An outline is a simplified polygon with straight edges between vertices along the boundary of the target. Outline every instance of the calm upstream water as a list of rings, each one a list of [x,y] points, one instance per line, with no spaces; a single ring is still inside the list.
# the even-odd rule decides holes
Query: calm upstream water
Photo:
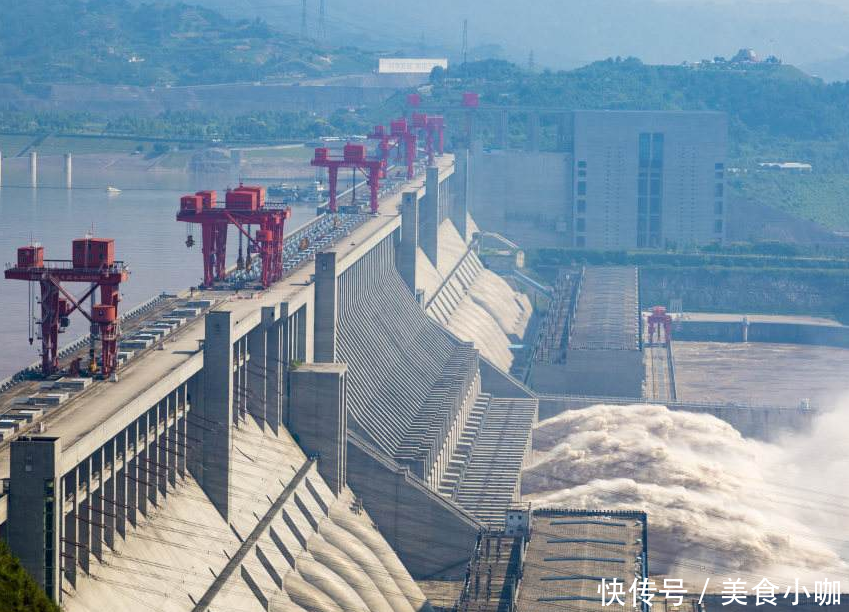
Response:
[[[182,173],[110,170],[98,164],[75,163],[73,190],[65,189],[59,158],[41,160],[39,171],[39,188],[28,187],[29,177],[24,160],[4,160],[3,184],[0,188],[0,262],[15,262],[17,248],[35,241],[45,246],[45,258],[70,259],[72,240],[92,231],[95,236],[116,239],[116,256],[128,264],[131,271],[130,280],[121,287],[123,300],[120,308],[123,312],[163,291],[175,292],[200,283],[202,268],[199,225],[194,228],[195,247],[188,249],[185,245],[188,224],[175,221],[180,195],[200,189],[216,189],[221,192],[235,182],[227,175],[191,175]],[[38,339],[30,346],[28,340],[28,283],[0,279],[0,380],[38,359]],[[81,315],[74,315],[70,326],[60,339],[60,347],[87,332],[87,322]],[[314,214],[308,207],[296,207],[289,228],[298,227]],[[235,262],[238,239],[231,228],[228,254]],[[73,295],[80,295],[86,290],[82,284],[67,285]],[[104,188],[109,185],[122,189],[121,194],[108,194]]]

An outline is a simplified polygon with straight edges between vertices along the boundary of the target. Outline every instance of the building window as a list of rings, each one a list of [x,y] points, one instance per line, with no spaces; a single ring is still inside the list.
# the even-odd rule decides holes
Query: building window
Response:
[[[587,186],[586,182],[582,181],[579,181],[577,185],[577,191],[579,196],[585,196],[587,192]]]
[[[577,211],[578,213],[582,213],[586,212],[586,201],[584,200],[578,200],[577,203]]]
[[[722,183],[717,183],[715,186],[715,197],[719,198],[723,197],[724,191],[724,184]]]
[[[584,178],[588,175],[587,174],[586,170],[579,170],[578,172],[578,176],[581,178]]]
[[[716,163],[715,166],[715,170],[724,170],[724,163]]]
[[[586,241],[584,236],[577,236],[576,241],[576,246],[582,248],[586,246]]]
[[[717,219],[714,223],[714,232],[718,234],[722,233],[723,229],[723,222],[721,219]]]
[[[714,209],[714,214],[719,215],[723,214],[723,200],[719,200],[715,202]]]
[[[665,135],[659,132],[651,133],[639,133],[638,145],[637,224],[637,247],[644,247],[648,246],[653,247],[660,245],[662,233],[662,222],[663,174]]]
[[[586,168],[587,166],[587,162],[585,161],[578,161],[578,168]]]
[[[576,221],[576,228],[578,232],[585,232],[586,230],[586,226],[585,219],[583,218],[578,218]]]

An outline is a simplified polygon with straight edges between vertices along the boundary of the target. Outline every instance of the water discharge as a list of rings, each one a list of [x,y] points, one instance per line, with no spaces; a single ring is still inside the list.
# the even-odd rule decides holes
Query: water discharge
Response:
[[[523,475],[523,494],[537,506],[619,509],[644,509],[649,517],[650,572],[686,578],[700,585],[708,575],[718,592],[725,577],[748,580],[750,590],[763,576],[780,585],[793,585],[796,578],[812,587],[815,580],[841,580],[844,592],[849,582],[849,459],[849,408],[819,416],[810,433],[787,436],[772,444],[743,438],[731,425],[712,416],[668,410],[665,406],[643,405],[622,406],[598,405],[582,410],[568,411],[539,423],[534,432],[534,455]]]

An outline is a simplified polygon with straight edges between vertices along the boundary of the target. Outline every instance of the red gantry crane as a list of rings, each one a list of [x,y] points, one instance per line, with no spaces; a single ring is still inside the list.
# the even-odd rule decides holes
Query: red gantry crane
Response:
[[[311,162],[311,166],[328,168],[329,198],[329,209],[330,213],[336,213],[338,209],[336,199],[339,168],[352,168],[355,172],[358,168],[367,176],[367,180],[370,190],[370,212],[375,215],[378,211],[378,196],[380,181],[385,169],[385,160],[379,159],[367,159],[364,145],[347,143],[344,147],[342,158],[330,158],[329,149],[325,147],[316,148],[314,158]]]
[[[88,237],[73,241],[72,260],[44,260],[44,248],[39,245],[20,247],[17,252],[17,265],[6,268],[5,278],[39,283],[41,291],[41,317],[39,322],[41,337],[42,375],[48,376],[58,371],[58,333],[69,325],[69,317],[75,310],[81,313],[98,329],[102,344],[101,361],[101,372],[106,378],[117,369],[117,359],[119,284],[128,280],[129,272],[123,262],[114,260],[114,240]],[[62,283],[88,283],[91,287],[79,298],[75,298],[63,287]],[[94,305],[90,312],[86,311],[82,304],[100,288],[100,302]],[[96,370],[96,363],[91,363],[89,369],[93,374]]]
[[[414,165],[416,158],[417,137],[409,128],[406,119],[402,117],[396,120],[390,122],[390,134],[397,139],[398,145],[398,150],[397,161],[401,162],[402,158],[406,168],[406,176],[407,180],[412,180],[414,173]]]
[[[283,277],[283,250],[285,221],[291,216],[291,209],[287,207],[270,207],[265,204],[265,187],[240,185],[238,188],[226,191],[224,206],[217,206],[215,191],[200,191],[193,195],[186,195],[181,198],[177,220],[192,224],[200,224],[202,229],[203,277],[203,287],[212,287],[216,281],[226,281],[226,247],[228,226],[232,224],[249,242],[248,252],[258,253],[261,259],[261,282],[264,289]],[[186,241],[187,248],[194,244],[193,236],[189,234]],[[251,236],[251,226],[258,226],[255,234]]]
[[[667,345],[672,341],[672,318],[667,312],[665,307],[661,306],[655,306],[647,317],[649,342],[652,345],[655,341],[655,336],[657,336],[657,342],[660,343],[661,339],[661,329]]]

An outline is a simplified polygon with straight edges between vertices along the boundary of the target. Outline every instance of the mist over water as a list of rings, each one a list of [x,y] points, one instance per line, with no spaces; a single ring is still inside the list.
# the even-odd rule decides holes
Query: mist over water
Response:
[[[618,406],[600,405],[565,413],[539,423],[534,432],[534,456],[523,475],[523,494],[537,506],[616,509],[641,509],[648,512],[650,571],[701,583],[710,575],[712,590],[720,592],[724,578],[742,578],[751,589],[764,576],[779,585],[793,585],[796,578],[812,587],[815,580],[840,580],[845,592],[849,579],[849,409],[820,415],[809,433],[784,437],[772,444],[744,438],[729,424],[710,415],[671,411],[664,406],[646,405]]]

